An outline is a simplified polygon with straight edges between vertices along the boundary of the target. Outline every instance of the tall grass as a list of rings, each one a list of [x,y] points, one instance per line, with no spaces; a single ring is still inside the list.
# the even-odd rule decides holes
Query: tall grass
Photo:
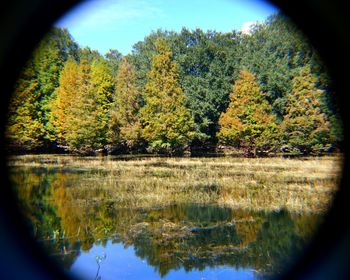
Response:
[[[65,171],[83,171],[73,183],[63,180],[60,184],[67,184],[67,191],[76,199],[76,203],[93,203],[102,200],[112,201],[119,207],[158,207],[175,203],[191,203],[216,204],[236,209],[257,210],[278,210],[283,208],[297,212],[324,212],[329,208],[339,183],[342,160],[341,156],[298,159],[272,158],[259,158],[255,159],[226,157],[220,158],[138,158],[126,160],[109,157],[95,157],[85,158],[69,156],[27,156],[15,156],[9,159],[10,169],[23,166],[34,169],[54,169],[58,172]]]

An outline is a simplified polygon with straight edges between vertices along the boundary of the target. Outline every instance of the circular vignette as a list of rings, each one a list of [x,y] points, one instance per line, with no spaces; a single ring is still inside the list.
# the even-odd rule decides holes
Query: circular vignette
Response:
[[[342,217],[349,211],[348,203],[350,199],[349,188],[349,178],[348,147],[347,149],[349,111],[346,107],[347,102],[348,73],[344,70],[349,65],[350,37],[346,36],[348,32],[346,28],[349,23],[347,10],[341,0],[325,0],[321,1],[307,0],[284,1],[280,0],[273,0],[272,3],[276,5],[295,22],[306,35],[318,51],[328,68],[337,93],[336,102],[340,109],[344,127],[344,137],[343,148],[345,156],[341,183],[332,207],[326,217],[325,222],[319,230],[310,246],[305,250],[305,254],[290,270],[285,272],[282,279],[350,279],[350,268],[347,261],[350,247],[350,220]],[[7,120],[7,105],[13,86],[20,71],[36,44],[48,30],[54,21],[71,7],[81,1],[57,0],[46,1],[42,0],[12,0],[5,3],[0,11],[0,27],[1,33],[0,56],[0,65],[1,81],[0,85],[1,123],[1,156],[0,160],[1,168],[0,209],[0,245],[3,251],[0,257],[0,278],[19,279],[64,279],[68,277],[64,272],[47,258],[45,254],[34,242],[27,233],[9,183],[6,162],[7,154],[3,130]]]

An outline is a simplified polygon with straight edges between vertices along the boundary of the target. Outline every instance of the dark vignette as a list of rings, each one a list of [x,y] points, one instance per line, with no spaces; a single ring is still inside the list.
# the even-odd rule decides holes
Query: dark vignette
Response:
[[[349,179],[348,146],[347,148],[349,111],[346,107],[347,103],[348,71],[344,70],[350,65],[349,53],[350,49],[350,39],[347,28],[349,21],[344,1],[338,0],[297,0],[293,1],[273,0],[272,2],[281,8],[283,12],[290,16],[309,38],[320,54],[328,68],[337,93],[337,100],[344,126],[344,137],[343,150],[345,154],[345,159],[341,187],[334,201],[334,205],[328,214],[325,222],[302,258],[281,279],[350,279],[350,268],[348,261],[350,246],[350,220],[344,216],[349,210],[350,196],[348,187]],[[0,130],[5,128],[8,99],[20,70],[36,44],[47,31],[53,22],[66,11],[78,2],[78,0],[30,0],[8,0],[1,4],[0,15],[0,71],[1,75],[0,90],[0,103],[2,107],[0,111]],[[0,255],[0,279],[66,279],[67,277],[57,266],[49,261],[39,247],[30,239],[18,210],[7,178],[6,159],[7,154],[3,134],[1,132],[0,145],[1,182],[0,193],[0,247],[2,251]]]

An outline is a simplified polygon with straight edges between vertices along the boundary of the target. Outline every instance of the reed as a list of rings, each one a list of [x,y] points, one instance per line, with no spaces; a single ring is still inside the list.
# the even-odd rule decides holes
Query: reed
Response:
[[[330,206],[337,190],[340,179],[342,160],[341,156],[307,158],[299,159],[273,158],[232,158],[228,157],[212,158],[165,158],[153,157],[147,158],[121,159],[110,157],[84,157],[48,155],[37,156],[27,155],[11,157],[8,162],[10,168],[30,168],[34,170],[54,170],[59,173],[66,174],[60,182],[69,194],[74,197],[77,203],[92,204],[103,200],[112,202],[118,207],[138,208],[159,207],[175,203],[192,203],[215,204],[236,209],[276,211],[282,209],[298,212],[325,212]]]

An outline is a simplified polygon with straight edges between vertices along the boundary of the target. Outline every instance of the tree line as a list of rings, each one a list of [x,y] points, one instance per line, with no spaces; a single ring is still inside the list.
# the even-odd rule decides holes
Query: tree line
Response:
[[[132,53],[125,56],[113,49],[104,56],[88,47],[80,48],[66,29],[54,27],[40,43],[20,75],[10,102],[7,133],[10,148],[19,151],[55,151],[59,148],[71,151],[87,153],[101,149],[116,153],[135,152],[145,152],[171,154],[182,154],[186,151],[211,150],[219,147],[236,149],[248,156],[262,155],[279,151],[307,154],[322,153],[338,149],[342,138],[342,128],[337,109],[334,105],[334,90],[326,68],[309,42],[287,18],[280,14],[271,15],[264,23],[255,25],[249,34],[236,31],[222,33],[214,31],[190,30],[183,28],[181,32],[155,31],[133,46]]]

